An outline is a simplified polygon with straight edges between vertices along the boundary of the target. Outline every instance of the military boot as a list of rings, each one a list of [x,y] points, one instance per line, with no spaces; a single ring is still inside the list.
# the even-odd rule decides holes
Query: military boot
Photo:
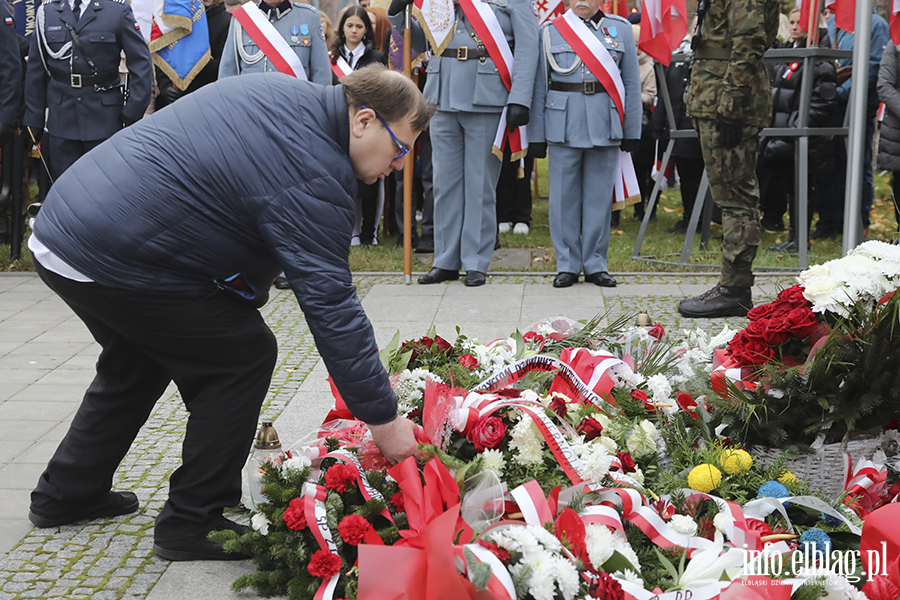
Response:
[[[678,311],[682,316],[690,318],[710,318],[732,316],[742,317],[747,315],[749,309],[753,307],[750,287],[726,286],[717,283],[715,287],[695,297],[683,300],[679,303]]]

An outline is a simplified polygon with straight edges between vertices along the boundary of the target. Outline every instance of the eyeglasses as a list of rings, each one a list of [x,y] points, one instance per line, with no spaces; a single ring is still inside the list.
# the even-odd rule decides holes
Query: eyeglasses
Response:
[[[397,138],[383,118],[375,111],[375,115],[388,132],[394,142],[397,146],[400,153],[393,158],[393,161],[403,157],[413,149],[407,147]],[[363,105],[361,109],[367,109],[370,107]]]

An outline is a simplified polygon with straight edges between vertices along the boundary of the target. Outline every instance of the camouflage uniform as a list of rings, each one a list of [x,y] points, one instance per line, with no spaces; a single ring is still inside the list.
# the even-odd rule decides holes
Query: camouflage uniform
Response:
[[[713,199],[722,210],[723,230],[721,285],[748,288],[753,284],[752,264],[760,239],[759,210],[759,190],[756,171],[759,129],[769,125],[772,112],[772,97],[770,81],[762,60],[764,54],[774,41],[777,29],[779,9],[777,0],[711,0],[701,28],[701,41],[694,54],[695,58],[690,85],[687,91],[687,114],[693,118],[695,128],[698,132]],[[740,121],[742,125],[741,142],[734,148],[726,149],[721,145],[715,122],[717,114]]]

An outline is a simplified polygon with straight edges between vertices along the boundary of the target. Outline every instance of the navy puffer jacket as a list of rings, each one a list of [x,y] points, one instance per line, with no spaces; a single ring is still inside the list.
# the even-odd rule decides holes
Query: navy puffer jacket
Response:
[[[282,270],[291,283],[323,359],[341,395],[355,416],[373,425],[387,422],[396,417],[396,400],[378,356],[373,331],[357,297],[348,262],[357,183],[348,157],[350,138],[348,105],[342,86],[326,88],[275,72],[228,78],[206,86],[116,135],[78,161],[51,189],[35,224],[35,236],[65,262],[103,286],[160,292],[215,289],[215,282],[239,274],[259,292],[255,306],[265,304],[268,289]]]

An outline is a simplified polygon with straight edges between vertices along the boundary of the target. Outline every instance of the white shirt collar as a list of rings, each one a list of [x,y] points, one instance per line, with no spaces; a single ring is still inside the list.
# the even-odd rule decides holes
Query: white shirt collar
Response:
[[[355,49],[351,51],[345,43],[344,48],[344,52],[348,58],[348,62],[351,68],[355,68],[358,61],[361,58],[365,51],[365,47],[364,43],[359,43]]]

